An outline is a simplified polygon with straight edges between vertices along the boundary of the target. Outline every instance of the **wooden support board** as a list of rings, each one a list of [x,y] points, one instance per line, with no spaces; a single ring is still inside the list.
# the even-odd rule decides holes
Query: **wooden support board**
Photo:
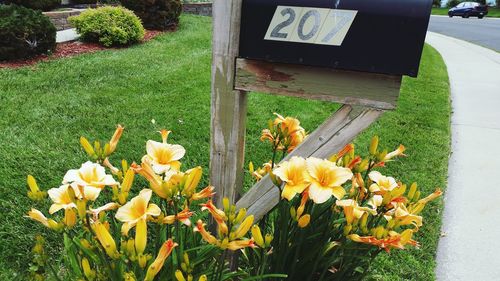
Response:
[[[237,58],[236,63],[235,89],[247,91],[252,91],[327,101],[353,105],[358,105],[381,109],[394,109],[398,98],[401,82],[401,76],[368,73],[338,70],[318,67],[267,62]]]
[[[212,7],[213,11],[213,47],[211,105],[210,183],[217,188],[217,192],[213,200],[221,207],[223,197],[228,197],[232,202],[236,202],[243,183],[243,173],[245,138],[245,124],[247,109],[247,99],[246,92],[233,89],[235,73],[235,58],[238,54],[241,6],[242,0],[215,0]]]
[[[294,156],[327,158],[337,152],[350,142],[361,132],[378,119],[382,115],[384,111],[371,108],[355,106],[344,105],[328,119],[315,131],[306,138],[305,141],[294,150],[284,159],[285,161]],[[237,203],[237,208],[247,208],[247,213],[254,215],[256,220],[260,219],[278,203],[281,196],[276,186],[274,186],[268,176],[266,176],[249,190]]]

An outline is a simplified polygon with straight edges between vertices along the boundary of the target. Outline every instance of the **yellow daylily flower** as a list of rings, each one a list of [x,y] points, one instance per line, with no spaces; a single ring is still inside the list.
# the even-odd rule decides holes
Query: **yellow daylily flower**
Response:
[[[337,206],[343,207],[344,212],[346,220],[348,224],[352,224],[355,219],[360,219],[363,215],[365,212],[374,215],[376,215],[376,211],[370,208],[366,207],[360,207],[356,201],[352,199],[346,199],[344,200],[337,200],[336,203]]]
[[[179,170],[180,164],[179,160],[185,155],[185,149],[180,145],[167,143],[167,138],[170,132],[170,131],[163,130],[159,132],[161,133],[163,142],[157,142],[152,140],[148,140],[146,146],[147,154],[142,158],[149,160],[155,173],[162,174],[170,170],[170,169]]]
[[[146,274],[144,281],[152,281],[162,268],[165,262],[165,261],[172,252],[173,250],[178,244],[172,241],[174,240],[170,239],[169,238],[162,246],[156,258],[153,262],[149,267]]]
[[[193,215],[193,211],[192,213],[187,207],[182,211],[180,212],[176,215],[169,215],[164,217],[162,221],[162,223],[167,224],[172,224],[176,221],[179,221],[187,226],[191,226],[191,222],[189,218]]]
[[[294,156],[288,161],[282,163],[272,172],[279,178],[286,183],[283,189],[282,193],[282,197],[290,201],[297,193],[301,193],[309,186],[311,182],[311,178],[307,172],[306,164],[306,160],[303,158]]]
[[[215,187],[211,186],[208,186],[199,192],[193,194],[190,199],[194,201],[212,197],[215,194],[214,189],[215,191]]]
[[[391,220],[392,218],[397,219],[397,223],[400,225],[407,225],[411,224],[418,228],[422,226],[422,217],[410,213],[407,209],[404,203],[397,203],[396,207],[392,209],[386,213],[386,219]]]
[[[166,199],[170,197],[167,191],[163,186],[163,182],[161,177],[155,174],[148,160],[144,159],[145,161],[142,162],[141,165],[136,164],[135,162],[131,164],[130,169],[144,177],[150,184],[151,189],[160,197]]]
[[[63,184],[70,184],[74,191],[77,198],[80,199],[95,201],[99,195],[102,189],[106,186],[113,186],[118,184],[111,175],[107,175],[104,167],[99,164],[88,161],[81,165],[80,169],[69,170],[66,174],[63,179]]]
[[[374,195],[368,200],[367,204],[371,206],[373,209],[377,209],[378,207],[382,205],[383,201],[383,197],[380,195]]]
[[[216,237],[214,236],[204,228],[204,225],[202,221],[200,220],[198,220],[196,225],[194,228],[194,232],[199,232],[204,240],[210,244],[215,245],[219,244],[218,243],[218,241]]]
[[[92,216],[94,220],[94,221],[98,220],[99,214],[104,211],[107,211],[114,210],[120,207],[120,206],[118,203],[112,202],[104,205],[95,209],[91,208],[86,212]]]
[[[384,158],[384,161],[387,161],[395,157],[400,156],[406,156],[403,154],[406,149],[402,144],[397,148],[397,149],[389,153],[388,152]]]
[[[44,226],[49,227],[48,219],[47,219],[43,213],[36,209],[32,208],[28,213],[28,217],[33,220],[37,221],[43,224]]]
[[[49,213],[52,214],[62,209],[67,209],[76,208],[76,204],[74,202],[74,198],[72,198],[70,194],[74,194],[74,192],[68,190],[70,189],[70,188],[68,184],[64,184],[66,185],[63,185],[58,188],[53,188],[49,190],[48,189],[48,194],[53,203],[49,209]]]
[[[256,247],[253,238],[252,239],[244,240],[238,240],[232,241],[227,244],[227,249],[233,251],[234,251],[249,247],[254,248]]]
[[[384,194],[387,192],[391,191],[398,186],[398,185],[394,178],[390,177],[383,176],[380,172],[376,171],[371,171],[369,174],[369,178],[374,182],[369,188],[370,192]]]
[[[135,226],[139,221],[146,221],[149,216],[159,216],[161,212],[160,208],[154,203],[149,204],[152,194],[152,189],[143,189],[138,196],[133,198],[123,206],[119,208],[115,216],[117,220],[123,222],[122,229],[122,234],[126,236],[131,228]]]
[[[307,168],[312,180],[309,189],[309,196],[317,205],[325,202],[333,196],[338,199],[341,199],[345,194],[345,190],[341,185],[353,177],[353,174],[351,170],[347,168],[339,167],[334,163],[330,161],[311,157],[306,160]]]

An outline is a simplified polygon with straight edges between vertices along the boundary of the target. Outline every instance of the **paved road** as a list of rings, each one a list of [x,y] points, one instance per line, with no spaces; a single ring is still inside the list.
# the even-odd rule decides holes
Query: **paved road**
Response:
[[[451,18],[442,16],[432,16],[430,22],[428,30],[471,42],[500,52],[500,19],[482,18],[484,19],[470,18],[466,19],[459,17],[455,17]]]

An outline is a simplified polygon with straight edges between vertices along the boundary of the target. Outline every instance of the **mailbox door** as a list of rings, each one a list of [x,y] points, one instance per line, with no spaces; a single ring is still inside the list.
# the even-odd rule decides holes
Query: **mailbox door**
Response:
[[[432,0],[261,0],[243,0],[240,36],[240,57],[244,58],[286,63],[307,65],[349,70],[397,75],[417,76],[422,51],[429,20]],[[338,38],[326,43],[327,35],[335,32]],[[338,27],[343,24],[342,29]]]

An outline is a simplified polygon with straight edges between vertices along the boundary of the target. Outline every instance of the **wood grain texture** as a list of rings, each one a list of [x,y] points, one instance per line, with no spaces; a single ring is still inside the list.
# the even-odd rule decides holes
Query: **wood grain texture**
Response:
[[[213,200],[220,206],[222,202],[222,198],[227,197],[236,202],[243,183],[243,173],[245,138],[245,122],[247,110],[247,100],[246,91],[234,91],[235,60],[238,54],[241,7],[241,0],[214,0],[213,5],[213,55],[212,68],[211,111],[210,184],[216,187],[216,194]]]
[[[239,58],[236,61],[236,68],[235,89],[267,93],[336,102],[344,104],[358,105],[380,109],[394,109],[398,98],[401,82],[401,76],[388,75],[330,69],[326,68],[266,62]]]
[[[382,115],[384,111],[371,108],[355,106],[344,105],[328,119],[315,131],[306,138],[307,139],[283,160],[285,161],[294,156],[326,158],[337,152],[347,144],[351,142],[354,138]],[[249,190],[237,203],[237,208],[247,208],[248,214],[253,214],[258,221],[262,216],[268,212],[279,202],[280,196],[278,189],[272,183],[268,176],[266,176]]]

